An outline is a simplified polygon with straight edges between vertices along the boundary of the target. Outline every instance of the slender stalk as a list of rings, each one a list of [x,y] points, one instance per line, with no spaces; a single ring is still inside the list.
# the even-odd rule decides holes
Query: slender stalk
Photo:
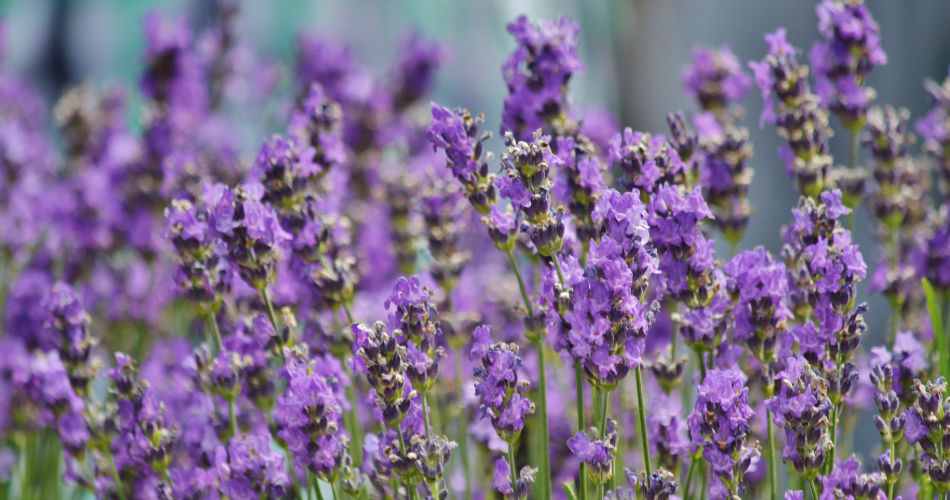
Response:
[[[280,335],[280,329],[272,302],[268,293],[266,287],[261,290],[262,295],[268,309],[269,318],[277,334]]]
[[[895,444],[892,440],[889,444],[890,455],[890,459],[893,463],[895,460]],[[888,488],[888,499],[894,498],[893,494],[895,487],[896,481],[889,483]]]
[[[314,477],[314,483],[313,481],[314,487],[314,489],[318,500],[324,500],[322,489],[320,486],[320,481],[318,478]]]
[[[234,404],[234,400],[229,400],[228,403],[229,417],[229,421],[231,433],[231,437],[238,437],[239,431],[235,411]]]
[[[837,430],[841,408],[840,410],[840,404],[833,406],[831,416],[831,438],[832,448],[831,453],[827,458],[825,464],[826,474],[831,472],[837,452]]]
[[[603,389],[596,389],[600,392],[601,414],[601,420],[599,424],[599,429],[601,438],[603,438],[605,434],[606,430],[606,425],[608,409],[609,392],[608,392]]]
[[[642,441],[645,470],[648,477],[652,474],[652,470],[649,446],[649,441],[647,433],[645,418],[645,409],[643,396],[641,366],[637,366],[635,370],[635,375],[639,412],[640,431],[642,436]]]
[[[813,481],[807,481],[813,500],[817,500],[819,499],[815,485]]]
[[[549,500],[552,494],[550,458],[549,427],[547,408],[545,350],[542,339],[535,343],[538,357],[539,385],[540,400],[539,409],[539,417],[541,421],[541,435],[542,439],[541,448],[541,475],[540,479],[541,483],[540,500]],[[468,487],[467,481],[465,486]]]
[[[690,460],[690,465],[687,474],[685,485],[683,499],[688,500],[691,498],[690,491],[692,481],[696,467],[695,467],[698,461],[701,460],[691,455]]]
[[[555,268],[560,282],[563,287],[564,279],[559,259],[556,253],[552,253],[552,259],[555,265]]]
[[[772,419],[770,410],[766,409],[766,413],[768,452],[768,464],[770,483],[771,500],[777,500],[778,496],[777,489],[777,478],[775,460],[775,445],[772,424]]]
[[[542,461],[540,469],[539,486],[540,490],[539,495],[540,500],[550,500],[551,494],[550,441],[547,409],[546,378],[546,371],[543,335],[538,335],[534,342],[538,356],[539,390],[540,394],[539,415],[541,421],[542,447]],[[512,251],[508,249],[506,253],[513,271],[517,279],[524,304],[529,319],[534,318],[534,313],[530,298],[525,285],[517,262]],[[470,498],[470,489],[466,481],[466,498]],[[532,337],[536,336],[532,332]]]
[[[355,322],[349,305],[345,300],[342,304],[345,313],[348,321],[351,325]]]
[[[429,417],[429,408],[426,393],[422,393],[422,408],[425,430],[427,440],[431,439],[431,435]]]
[[[511,486],[513,490],[517,491],[517,475],[515,459],[514,450],[514,441],[508,443],[508,450],[507,452],[510,469],[510,474]]]
[[[216,347],[218,351],[223,350],[223,346],[220,333],[219,327],[217,322],[216,317],[214,312],[209,311],[206,315],[206,320],[212,333],[213,339]]]
[[[106,450],[105,452],[107,460],[109,464],[118,495],[121,500],[126,500],[126,497],[123,485],[117,468],[111,450]]]
[[[282,447],[285,457],[285,461],[289,466],[290,474],[294,488],[294,498],[301,499],[303,498],[301,491],[301,486],[294,467],[293,457],[290,451],[286,447]],[[309,495],[309,484],[308,487],[307,485]]]
[[[701,489],[700,496],[701,500],[705,500],[707,493],[707,481],[709,470],[704,461],[702,467]]]
[[[334,500],[342,500],[342,498],[339,493],[338,487],[336,482],[332,482],[330,483],[332,492],[334,497]]]
[[[850,138],[849,161],[849,170],[853,171],[855,167],[857,154],[858,132],[854,131],[850,131]],[[847,221],[847,226],[849,231],[852,231],[854,227],[855,217],[857,206],[848,214]]]
[[[517,261],[513,255],[513,251],[510,250],[506,252],[513,271],[517,279],[527,313],[529,318],[534,318],[533,310],[530,299],[518,266]]]
[[[462,362],[461,353],[461,349],[456,349],[455,358],[455,372],[457,384],[457,394],[459,410],[459,432],[457,437],[459,445],[459,453],[461,457],[465,482],[465,500],[471,500],[472,496],[471,481],[471,467],[468,454],[468,430],[467,413],[462,405],[463,391]],[[544,429],[546,429],[546,419],[544,419]],[[542,413],[544,410],[544,406],[542,402]]]
[[[706,376],[707,370],[706,371],[704,352],[696,350],[696,353],[700,370],[701,377],[700,382],[704,381]]]
[[[582,372],[579,359],[575,359],[575,375],[576,393],[578,430],[583,431],[586,426],[585,421],[583,379]],[[587,492],[586,464],[581,462],[579,468],[579,479],[578,500],[586,500]]]

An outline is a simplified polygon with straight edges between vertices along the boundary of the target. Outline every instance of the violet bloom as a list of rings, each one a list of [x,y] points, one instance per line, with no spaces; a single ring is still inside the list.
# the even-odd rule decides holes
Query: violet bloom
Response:
[[[107,446],[110,453],[114,456],[119,476],[125,478],[157,478],[168,469],[172,459],[172,449],[179,430],[168,426],[165,419],[165,407],[157,393],[149,388],[148,384],[141,381],[131,359],[123,353],[115,353],[115,367],[105,372],[115,385],[114,396],[118,408],[115,422],[102,423],[102,428],[93,430],[97,435],[97,446]],[[134,484],[125,484],[121,487],[126,491],[134,491]],[[101,471],[105,475],[109,471]]]
[[[824,0],[815,8],[819,19],[819,31],[826,40],[814,43],[808,56],[816,78],[815,91],[824,107],[831,109],[853,134],[862,129],[869,101],[875,97],[873,89],[863,87],[867,76],[875,66],[886,64],[888,58],[881,47],[879,28],[862,0]]]
[[[774,376],[778,385],[776,395],[766,400],[766,407],[771,411],[774,425],[785,429],[786,440],[782,453],[782,459],[791,461],[797,473],[806,481],[813,481],[825,461],[826,455],[835,449],[829,434],[831,410],[835,407],[827,395],[826,383],[822,375],[803,358],[799,357],[787,358],[785,369]]]
[[[770,254],[762,246],[755,249],[741,253],[724,265],[723,270],[729,277],[727,288],[735,303],[733,310],[735,324],[732,334],[732,340],[745,343],[760,362],[767,363],[773,359],[779,335],[786,329],[786,321],[794,318],[786,304],[786,298],[789,291],[785,264],[775,262]]]
[[[793,211],[795,222],[784,230],[785,247],[782,254],[789,265],[789,279],[794,286],[793,307],[802,318],[814,317],[817,321],[807,321],[792,332],[800,342],[802,355],[815,367],[824,371],[828,381],[828,395],[836,406],[850,389],[857,377],[856,366],[849,360],[867,327],[862,316],[867,310],[866,304],[854,305],[857,283],[866,277],[866,266],[857,245],[852,243],[850,231],[842,228],[837,218],[851,211],[841,203],[841,192],[822,192],[820,204],[804,196],[800,201],[799,208]]]
[[[424,96],[429,94],[435,83],[435,72],[449,58],[446,49],[436,42],[426,39],[417,32],[410,32],[404,36],[401,42],[397,61],[391,75],[392,82],[393,107],[396,113],[400,113]]]
[[[737,245],[742,238],[754,209],[748,201],[748,192],[754,173],[746,164],[752,155],[752,145],[749,141],[749,134],[746,128],[738,126],[732,114],[717,115],[711,112],[705,112],[693,116],[693,123],[698,133],[699,146],[703,155],[702,161],[703,165],[699,180],[703,188],[704,197],[707,201],[714,216],[712,222],[732,245]]]
[[[709,306],[716,292],[713,274],[715,260],[714,241],[707,239],[698,226],[703,219],[713,217],[698,187],[691,192],[685,192],[679,185],[662,185],[651,199],[647,210],[651,238],[660,256],[659,268],[660,272],[659,285],[663,294],[683,303],[690,308]]]
[[[232,438],[228,444],[226,454],[222,446],[220,452],[216,454],[214,466],[220,477],[218,488],[221,494],[235,500],[252,500],[264,497],[276,498],[284,495],[287,489],[288,478],[285,471],[283,454],[271,447],[271,436],[267,434],[243,434]]]
[[[223,294],[231,287],[231,273],[222,254],[224,250],[212,229],[210,208],[203,199],[194,203],[187,200],[173,200],[165,210],[166,223],[162,235],[171,241],[176,250],[178,264],[174,276],[179,292],[206,314],[216,312],[221,306]]]
[[[272,160],[278,161],[291,173],[296,173],[304,177],[325,176],[327,171],[344,163],[347,160],[342,127],[343,114],[339,104],[329,99],[323,89],[318,83],[314,83],[302,103],[302,109],[296,111],[291,115],[288,127],[288,131],[295,140],[291,142],[301,154],[302,158],[282,158],[278,155],[283,152],[276,143]],[[277,167],[262,166],[265,170]]]
[[[492,488],[501,493],[505,500],[523,500],[527,498],[529,486],[533,483],[536,470],[528,467],[524,467],[517,479],[516,484],[512,485],[511,480],[511,467],[506,459],[500,458],[495,460],[494,465]]]
[[[341,433],[343,408],[333,388],[346,374],[340,373],[339,378],[321,376],[314,368],[319,359],[311,359],[305,349],[292,350],[281,370],[281,376],[288,382],[285,394],[277,398],[277,405],[274,411],[274,420],[278,429],[277,434],[286,444],[288,449],[293,455],[293,465],[299,474],[312,473],[327,481],[332,481],[340,469],[347,451],[347,438]]]
[[[937,160],[940,174],[945,181],[950,178],[950,76],[939,83],[930,79],[925,80],[924,87],[934,101],[934,107],[922,118],[916,122],[915,129],[917,133],[923,140],[923,146],[925,151]]]
[[[950,462],[947,458],[942,443],[943,437],[950,433],[950,427],[945,416],[950,410],[950,402],[944,400],[948,383],[939,375],[934,381],[924,383],[919,380],[914,380],[913,389],[916,401],[904,414],[906,421],[904,436],[911,445],[919,444],[924,454],[921,466],[927,472],[936,491],[945,496],[950,489]]]
[[[522,141],[516,141],[512,133],[507,133],[505,138],[508,152],[502,156],[502,164],[505,174],[495,180],[501,196],[510,199],[512,206],[523,215],[531,241],[539,253],[545,257],[555,256],[562,249],[565,227],[563,209],[556,209],[552,203],[550,192],[553,182],[549,179],[550,169],[563,163],[561,159],[550,150],[548,137],[540,135],[539,131],[534,134],[534,142],[530,144]]]
[[[714,369],[709,371],[698,389],[697,402],[686,420],[690,430],[690,451],[695,454],[701,450],[703,459],[711,465],[714,474],[725,488],[717,488],[713,485],[714,499],[723,500],[734,498],[743,490],[742,479],[755,457],[761,454],[758,443],[749,448],[746,444],[751,422],[755,417],[755,413],[749,405],[745,376],[737,370],[724,370]]]
[[[650,446],[652,454],[656,456],[660,465],[668,470],[677,472],[688,452],[689,444],[687,423],[682,417],[682,406],[678,397],[667,394],[651,394],[649,405],[649,412],[646,418],[646,423]]]
[[[574,136],[557,137],[554,141],[553,148],[561,162],[559,170],[554,178],[552,189],[555,198],[566,206],[571,214],[577,237],[581,242],[586,253],[589,241],[597,236],[597,226],[591,218],[591,213],[600,196],[604,183],[605,166],[595,154],[594,147],[586,137],[578,134]]]
[[[630,190],[637,189],[644,198],[654,192],[655,187],[665,182],[672,183],[685,172],[685,165],[676,150],[670,147],[664,136],[645,134],[626,127],[622,134],[618,133],[610,141],[608,149],[608,159],[610,163],[619,164],[623,177],[617,182]]]
[[[727,108],[734,103],[740,103],[752,86],[752,80],[742,69],[741,63],[727,45],[717,49],[708,47],[698,46],[693,48],[692,64],[684,69],[682,78],[685,91],[688,96],[698,100],[702,109],[719,112]]]
[[[903,464],[901,459],[893,456],[889,449],[902,439],[906,421],[904,414],[900,409],[900,401],[894,389],[895,383],[893,365],[890,364],[890,354],[883,348],[874,348],[879,350],[875,354],[870,375],[870,379],[875,387],[874,401],[879,414],[873,417],[874,422],[881,436],[884,448],[889,450],[878,458],[879,467],[886,476],[889,484],[897,480]]]
[[[473,118],[466,110],[450,110],[432,103],[432,119],[425,135],[435,151],[441,149],[445,151],[447,165],[463,187],[464,193],[477,212],[484,215],[488,214],[490,207],[497,203],[497,195],[494,183],[494,175],[489,174],[488,162],[491,158],[491,153],[486,154],[483,160],[484,141],[491,137],[491,132],[486,132],[478,137],[478,125],[485,119],[481,114]]]
[[[432,295],[431,291],[422,285],[418,277],[414,276],[410,278],[399,277],[393,288],[393,292],[383,305],[388,309],[394,308],[390,321],[396,329],[391,333],[405,349],[406,356],[404,360],[406,373],[414,388],[423,396],[435,384],[439,374],[439,362],[444,356],[444,349],[437,345],[437,336],[442,336],[441,328],[438,322],[438,311],[428,302]]]
[[[764,127],[765,123],[775,123],[780,135],[790,143],[779,150],[779,156],[785,162],[787,175],[795,178],[799,191],[808,196],[815,197],[826,188],[828,172],[833,160],[828,153],[828,139],[833,135],[828,125],[828,113],[820,104],[819,98],[811,92],[807,79],[808,67],[799,65],[796,59],[797,50],[786,41],[786,29],[780,28],[774,33],[765,35],[765,40],[769,47],[769,54],[761,61],[750,62],[757,86],[761,89],[764,106],[759,125]]]
[[[868,206],[877,220],[877,234],[882,243],[883,254],[872,276],[871,291],[882,291],[896,312],[906,307],[910,293],[918,285],[914,270],[914,261],[919,253],[916,230],[925,220],[932,202],[929,195],[931,180],[929,169],[925,162],[915,161],[908,153],[908,146],[914,140],[906,126],[909,113],[906,109],[895,110],[888,106],[883,108],[873,107],[867,114],[868,129],[863,136],[863,143],[870,149],[874,159],[873,170],[874,188],[867,191]]]
[[[568,440],[568,445],[572,453],[576,454],[587,466],[588,476],[594,484],[599,486],[605,484],[612,478],[614,473],[613,468],[614,457],[619,437],[616,427],[616,421],[607,417],[604,435],[600,436],[597,428],[592,427],[586,431],[579,431],[575,436]]]
[[[829,474],[821,478],[822,486],[822,495],[826,495],[830,498],[878,499],[884,497],[885,476],[882,472],[870,473],[861,473],[859,461],[853,455],[847,460],[836,459],[833,468]]]
[[[421,198],[421,210],[425,224],[425,232],[432,261],[429,272],[448,297],[457,285],[465,265],[471,258],[471,253],[462,250],[460,239],[467,231],[470,215],[466,208],[466,200],[455,184],[437,175],[428,175],[424,182]],[[495,216],[495,212],[501,210],[497,205],[492,205],[487,222],[490,237],[498,232],[505,233],[500,239],[507,240],[508,232],[515,233],[500,218]],[[492,224],[492,220],[500,222],[502,227]]]
[[[531,384],[526,380],[519,380],[519,371],[522,367],[522,361],[518,354],[517,344],[495,343],[491,336],[491,327],[482,325],[473,331],[474,343],[469,354],[472,359],[480,358],[482,366],[475,369],[475,376],[478,380],[476,384],[475,393],[480,397],[483,416],[489,418],[499,437],[512,445],[518,438],[524,426],[525,416],[534,412],[536,406],[522,393]]]
[[[656,273],[657,263],[655,252],[650,245],[646,210],[636,192],[622,194],[612,189],[604,188],[592,214],[592,219],[599,226],[600,242],[591,240],[587,270],[581,278],[570,271],[571,262],[566,262],[569,272],[564,284],[565,289],[570,289],[573,297],[561,312],[564,318],[558,325],[558,337],[555,344],[556,350],[567,350],[571,356],[580,361],[586,379],[592,384],[612,391],[631,370],[643,364],[642,357],[646,332],[655,317],[658,306],[646,304],[644,297],[650,276]]]
[[[209,185],[205,184],[202,198],[211,211],[211,224],[215,232],[226,245],[228,260],[247,284],[258,290],[263,290],[274,280],[279,247],[292,239],[291,235],[282,228],[278,217],[271,205],[260,202],[264,192],[263,187],[248,186],[248,190],[239,186],[233,190],[222,185]]]
[[[508,91],[502,115],[501,133],[511,132],[518,140],[528,141],[536,130],[545,128],[547,133],[556,132],[558,121],[564,121],[571,106],[567,96],[567,85],[572,75],[584,73],[584,66],[577,54],[577,35],[581,26],[565,16],[556,21],[541,19],[536,26],[523,15],[516,20],[508,24],[507,29],[517,42],[517,47],[502,66],[502,72]]]
[[[72,386],[77,395],[84,398],[88,394],[90,382],[95,375],[96,369],[90,365],[91,348],[96,345],[97,341],[90,332],[90,318],[72,287],[65,283],[60,282],[55,284],[44,301],[44,306],[48,313],[45,325],[50,335],[56,342],[61,360],[66,369]]]
[[[405,349],[398,349],[397,336],[388,332],[384,323],[376,322],[372,328],[359,324],[352,325],[352,332],[354,336],[353,347],[354,356],[350,361],[350,365],[353,370],[366,376],[376,395],[376,405],[379,411],[377,418],[391,428],[398,428],[399,423],[406,417],[412,401],[419,395],[408,382],[406,375],[407,366]]]

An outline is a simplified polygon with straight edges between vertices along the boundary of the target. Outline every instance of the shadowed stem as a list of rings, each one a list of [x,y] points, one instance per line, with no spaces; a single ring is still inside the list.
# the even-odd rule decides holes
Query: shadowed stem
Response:
[[[651,460],[649,446],[649,441],[647,433],[645,418],[645,410],[642,385],[642,366],[635,367],[635,375],[639,412],[640,431],[642,436],[642,442],[645,470],[648,477],[652,474]]]
[[[116,488],[117,493],[120,499],[121,500],[126,500],[126,497],[123,484],[120,477],[113,455],[110,450],[106,450],[105,452],[111,471]]]
[[[546,370],[543,335],[539,334],[534,342],[538,357],[538,372],[540,397],[539,416],[542,426],[541,432],[542,436],[542,461],[539,481],[541,490],[540,495],[540,500],[549,500],[551,496],[551,479],[550,458],[549,429],[547,409],[546,380]],[[512,250],[505,251],[517,280],[529,320],[534,318],[534,313],[531,301]],[[469,494],[468,483],[466,483],[467,499]],[[535,337],[534,331],[531,337]]]
[[[585,422],[584,401],[583,378],[579,359],[575,359],[575,377],[576,393],[578,430],[583,432],[586,426]],[[586,464],[582,461],[579,467],[579,479],[578,500],[586,500],[587,490]]]
[[[463,394],[463,385],[462,368],[461,349],[456,349],[455,356],[455,366],[456,378],[458,389],[457,395],[458,399],[457,403],[459,407],[459,453],[461,456],[465,481],[465,500],[471,500],[472,496],[471,481],[471,475],[467,444],[468,438],[468,431],[467,412],[462,402]],[[546,418],[544,422],[546,425]]]
[[[223,346],[221,338],[220,332],[216,318],[214,312],[209,311],[206,315],[207,317],[207,322],[209,325],[217,350],[219,351],[223,350]]]
[[[772,419],[770,410],[766,409],[767,434],[768,448],[768,463],[770,483],[771,500],[777,500],[778,496],[777,489],[777,477],[775,463],[775,445],[772,425]]]
[[[688,500],[691,498],[690,491],[692,481],[696,467],[696,463],[701,459],[697,458],[690,453],[690,465],[687,474],[685,485],[683,499]]]

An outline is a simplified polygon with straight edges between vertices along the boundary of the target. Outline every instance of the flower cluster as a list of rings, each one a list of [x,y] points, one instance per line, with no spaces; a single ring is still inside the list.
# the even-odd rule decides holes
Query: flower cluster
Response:
[[[541,20],[537,26],[530,22],[526,16],[521,16],[507,26],[507,30],[515,39],[518,45],[516,49],[503,64],[502,72],[508,91],[502,115],[501,134],[512,133],[517,140],[528,141],[536,130],[547,127],[546,131],[562,136],[570,105],[567,94],[567,84],[572,76],[584,72],[584,66],[577,54],[577,35],[581,26],[565,16],[557,20]]]
[[[815,8],[819,21],[819,31],[826,40],[814,43],[808,57],[816,76],[815,91],[821,101],[821,105],[835,113],[852,133],[859,131],[863,126],[869,102],[876,96],[872,88],[864,88],[866,77],[874,67],[887,64],[887,57],[881,47],[879,27],[862,0],[824,0]]]
[[[744,375],[736,370],[721,370],[715,369],[708,372],[698,391],[696,404],[686,420],[690,430],[690,451],[695,454],[701,451],[703,459],[711,465],[715,478],[710,491],[715,499],[730,499],[736,497],[742,488],[743,477],[751,465],[753,458],[760,454],[758,443],[750,447],[746,445],[751,422],[756,417],[748,401],[749,390],[745,385]]]
[[[808,81],[808,66],[799,65],[796,58],[798,50],[786,41],[786,29],[782,28],[764,37],[769,47],[769,54],[761,61],[749,63],[765,104],[759,124],[773,123],[777,126],[781,136],[790,143],[779,150],[779,155],[785,163],[787,175],[795,178],[798,189],[807,196],[815,197],[825,188],[832,158],[828,153],[828,141],[832,134],[828,124],[828,111],[822,107],[819,97],[812,93]]]

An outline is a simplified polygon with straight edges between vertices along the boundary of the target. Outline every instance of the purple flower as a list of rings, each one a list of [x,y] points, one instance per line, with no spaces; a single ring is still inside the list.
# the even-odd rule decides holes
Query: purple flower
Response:
[[[772,256],[761,247],[755,249],[739,254],[723,266],[723,270],[729,277],[727,287],[731,295],[738,298],[733,308],[735,323],[732,336],[734,341],[747,343],[750,349],[760,362],[767,362],[772,359],[778,335],[785,330],[785,321],[794,318],[786,304],[786,300],[789,290],[785,265],[773,261]]]
[[[716,49],[699,46],[693,49],[692,65],[685,68],[683,72],[683,83],[687,96],[698,99],[703,109],[715,109],[726,108],[732,103],[737,103],[741,102],[752,85],[751,78],[744,72],[738,59],[727,46]]]
[[[823,107],[828,107],[842,119],[847,127],[853,131],[860,130],[873,91],[860,88],[866,77],[875,66],[886,64],[888,58],[881,47],[879,27],[862,1],[848,2],[837,0],[824,0],[815,8],[819,19],[819,31],[826,40],[814,43],[809,56],[816,78],[816,88]]]
[[[761,61],[753,61],[749,63],[762,94],[764,106],[759,125],[764,127],[765,123],[775,123],[784,138],[797,138],[781,149],[780,154],[786,162],[790,176],[794,176],[798,189],[805,195],[815,197],[825,189],[827,175],[833,159],[828,154],[828,139],[831,134],[828,125],[828,114],[819,104],[819,97],[812,93],[807,81],[808,67],[798,65],[796,58],[797,50],[786,41],[786,30],[782,28],[773,33],[764,36],[771,52]]]
[[[492,424],[500,438],[511,444],[515,442],[524,426],[524,419],[526,415],[534,412],[535,406],[520,393],[528,386],[528,381],[520,381],[518,372],[522,365],[522,359],[517,355],[518,347],[514,344],[496,343],[491,339],[491,327],[481,326],[473,333],[476,342],[472,349],[472,358],[479,354],[482,366],[475,369],[476,384],[475,392],[481,399],[483,416],[491,419]]]
[[[612,466],[617,443],[619,438],[616,428],[616,424],[613,419],[607,418],[605,433],[601,438],[596,428],[592,428],[587,431],[580,431],[567,442],[570,451],[588,466],[588,474],[595,485],[601,485],[610,480],[613,474]]]
[[[758,447],[749,448],[745,445],[751,422],[755,417],[755,413],[749,405],[745,375],[737,370],[724,370],[714,369],[709,371],[697,391],[697,402],[686,420],[690,430],[690,448],[693,453],[702,448],[703,458],[712,465],[713,471],[724,485],[725,494],[721,498],[730,498],[736,495],[741,485],[743,476],[748,470],[752,462],[752,458],[759,455]]]
[[[782,452],[783,459],[791,460],[804,479],[812,480],[818,475],[818,470],[824,463],[826,455],[834,449],[829,434],[830,423],[829,416],[834,406],[826,393],[827,382],[803,357],[787,358],[785,369],[774,376],[779,385],[775,396],[766,400],[766,406],[772,413],[773,422],[778,426],[785,429],[786,442]]]
[[[646,418],[647,430],[652,453],[656,455],[662,466],[668,470],[675,470],[686,456],[689,446],[687,422],[682,418],[682,405],[676,397],[662,392],[657,394],[651,394],[649,405],[650,410]]]
[[[581,26],[565,16],[556,21],[543,19],[536,25],[528,21],[527,16],[521,16],[507,26],[507,30],[515,39],[517,47],[502,66],[502,72],[508,91],[502,115],[501,133],[512,132],[518,140],[529,140],[534,132],[546,126],[550,128],[550,122],[557,117],[568,115],[570,103],[567,97],[567,83],[573,74],[584,73],[584,66],[577,56],[577,35]]]
[[[435,82],[435,72],[446,60],[448,55],[445,49],[437,43],[426,39],[417,32],[410,32],[403,37],[400,46],[399,56],[391,76],[394,87],[392,92],[394,101],[393,105],[397,112],[405,109],[430,92]]]
[[[278,430],[277,435],[287,443],[287,447],[293,454],[295,468],[302,473],[310,472],[327,479],[332,478],[339,470],[346,455],[347,441],[341,433],[343,408],[332,386],[347,377],[342,373],[326,376],[319,373],[315,366],[323,360],[309,358],[305,349],[286,357],[286,362],[280,373],[287,382],[286,394],[277,398],[274,419]]]
[[[449,110],[432,103],[432,115],[433,119],[426,132],[426,136],[435,150],[444,149],[454,175],[464,181],[468,181],[478,168],[477,157],[474,150],[482,143],[474,137],[475,121],[466,112]]]

